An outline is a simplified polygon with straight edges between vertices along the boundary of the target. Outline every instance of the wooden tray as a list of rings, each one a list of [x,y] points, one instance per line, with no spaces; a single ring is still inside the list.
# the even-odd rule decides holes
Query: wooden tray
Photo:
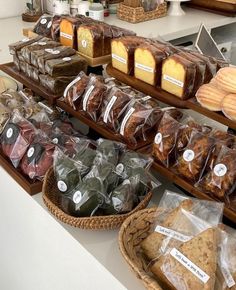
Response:
[[[34,195],[42,191],[42,189],[43,183],[40,181],[36,181],[34,182],[25,176],[11,164],[11,163],[6,157],[5,158],[1,152],[0,153],[0,164],[5,170],[25,191],[31,195]]]
[[[157,99],[162,102],[175,107],[187,109],[186,103],[186,101],[182,100],[158,87],[155,87],[135,78],[134,76],[130,76],[112,67],[112,64],[108,64],[107,68],[106,69],[107,73],[118,80],[140,91]]]
[[[59,107],[79,120],[87,125],[95,131],[105,138],[116,141],[125,143],[124,139],[122,139],[122,136],[118,134],[115,134],[113,131],[106,127],[98,124],[85,115],[84,113],[80,111],[76,111],[63,101],[59,100],[57,100],[57,106]],[[155,132],[154,132],[150,134],[148,140],[144,141],[138,141],[136,146],[131,145],[127,144],[127,147],[132,150],[136,150],[145,147],[149,144],[153,142],[155,136]]]
[[[231,120],[224,116],[224,114],[220,112],[214,112],[207,109],[203,107],[197,102],[196,98],[192,98],[186,101],[186,103],[188,108],[193,110],[204,115],[209,118],[210,118],[227,126],[232,129],[236,130],[236,122]]]
[[[55,104],[56,99],[62,96],[60,95],[55,95],[51,93],[37,82],[36,82],[29,78],[25,75],[17,70],[13,62],[9,63],[3,64],[0,65],[0,70],[4,72],[16,80],[21,83],[28,88],[32,89],[35,93],[48,100],[49,104]]]
[[[187,181],[182,178],[171,171],[170,170],[159,163],[158,162],[154,162],[152,166],[155,170],[180,187],[189,193],[193,196],[197,198],[209,200],[213,200],[218,201],[220,200],[215,199],[208,195],[200,191]],[[224,216],[226,217],[235,224],[236,224],[236,211],[233,210],[229,208],[225,207],[224,210]],[[151,147],[150,145],[148,146],[143,148],[137,151],[144,154],[151,155]]]

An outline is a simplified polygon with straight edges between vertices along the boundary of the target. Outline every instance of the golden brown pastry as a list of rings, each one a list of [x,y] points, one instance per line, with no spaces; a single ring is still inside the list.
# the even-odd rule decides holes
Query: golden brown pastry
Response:
[[[236,68],[234,67],[226,67],[222,68],[218,71],[216,76],[215,79],[217,82],[219,87],[225,91],[229,93],[236,93]]]
[[[236,121],[236,94],[227,94],[223,99],[221,105],[222,111],[226,117],[230,119],[231,120]]]

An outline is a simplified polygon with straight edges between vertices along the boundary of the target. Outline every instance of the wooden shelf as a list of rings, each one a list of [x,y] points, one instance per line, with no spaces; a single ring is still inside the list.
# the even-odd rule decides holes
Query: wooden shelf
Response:
[[[25,191],[31,195],[34,195],[42,191],[42,184],[44,184],[40,181],[36,181],[34,182],[28,178],[11,164],[11,163],[0,151],[0,164],[5,170]]]
[[[59,107],[79,120],[87,125],[95,131],[105,138],[116,141],[126,143],[124,139],[122,139],[122,136],[118,134],[107,128],[101,124],[95,122],[88,117],[87,118],[86,114],[80,111],[76,111],[63,101],[59,100],[57,100],[57,106]],[[152,143],[155,135],[155,132],[154,132],[150,134],[148,140],[144,141],[139,141],[137,142],[137,146],[132,146],[134,145],[127,144],[127,147],[132,150],[136,150],[145,147],[149,144]]]
[[[162,88],[155,87],[135,78],[134,76],[130,76],[125,74],[114,68],[113,68],[111,64],[108,64],[106,70],[108,74],[120,81],[144,93],[153,97],[162,102],[175,107],[182,108],[186,109],[186,101],[182,100],[171,94],[161,89]]]
[[[60,97],[60,95],[55,95],[51,93],[37,82],[36,82],[29,78],[25,75],[17,70],[13,62],[9,63],[3,64],[0,65],[0,70],[4,72],[16,80],[21,83],[25,86],[33,90],[35,93],[44,98],[51,104],[55,104],[56,99]]]
[[[177,175],[164,166],[157,162],[154,162],[152,166],[156,171],[181,188],[189,193],[193,196],[200,199],[219,201],[219,200],[213,198],[207,194],[203,192],[200,191],[187,181],[185,180],[181,177]],[[224,209],[224,216],[226,217],[235,224],[236,224],[236,211],[233,210],[225,206]],[[138,152],[149,155],[151,155],[151,146],[147,146],[146,148],[141,148],[143,149],[138,150]]]

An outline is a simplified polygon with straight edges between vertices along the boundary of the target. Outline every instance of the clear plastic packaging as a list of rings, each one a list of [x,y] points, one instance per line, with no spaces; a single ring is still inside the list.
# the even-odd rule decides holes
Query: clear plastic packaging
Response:
[[[17,42],[9,45],[9,50],[11,55],[16,56],[18,59],[19,57],[19,53],[20,53],[22,48],[26,46],[30,45],[41,40],[43,38],[42,36],[38,36],[38,37],[30,39],[29,38],[25,38],[20,41]]]
[[[78,76],[70,83],[67,86],[64,91],[63,97],[64,97],[65,102],[71,106],[74,110],[78,110],[82,97],[83,94],[86,88],[89,81],[89,77],[83,72],[80,72]]]
[[[34,32],[37,34],[47,37],[51,38],[51,34],[52,20],[53,20],[52,16],[44,15],[42,15],[35,25],[33,29],[33,33]]]
[[[97,121],[99,116],[100,116],[100,112],[103,99],[107,91],[107,87],[105,85],[99,78],[95,76],[91,76],[81,100],[80,107],[80,109],[90,116],[91,119],[96,122]]]
[[[61,18],[62,20],[61,15],[54,15],[52,19],[51,33],[51,37],[54,41],[58,41],[59,43],[60,37],[60,28]]]
[[[0,104],[0,134],[1,134],[3,130],[5,125],[10,118],[11,114],[10,110],[1,103]]]
[[[1,149],[4,155],[8,157],[16,169],[19,165],[21,160],[25,154],[33,140],[36,134],[36,130],[34,126],[29,122],[17,113],[14,113],[5,126],[0,139],[1,145]]]

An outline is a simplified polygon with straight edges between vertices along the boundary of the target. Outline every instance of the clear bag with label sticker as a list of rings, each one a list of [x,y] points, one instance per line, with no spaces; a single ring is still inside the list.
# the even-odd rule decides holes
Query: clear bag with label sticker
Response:
[[[222,200],[227,200],[228,196],[233,193],[236,187],[236,164],[235,166],[236,151],[225,146],[222,146],[217,158],[212,169],[195,185],[204,192],[218,198]]]
[[[81,164],[81,166],[80,173],[82,177],[89,173],[90,170],[94,164],[94,161],[96,157],[96,150],[93,150],[95,149],[88,146],[87,147],[85,142],[85,146],[77,146],[78,150],[74,156],[73,155],[73,159],[79,164]]]
[[[33,33],[34,32],[40,35],[47,37],[51,37],[51,35],[52,19],[53,19],[52,16],[44,15],[42,15],[39,19],[35,25],[33,29]]]
[[[199,181],[205,169],[207,162],[214,147],[215,139],[208,136],[200,132],[194,130],[191,134],[190,139],[186,147],[180,152],[175,165],[174,164],[173,170],[179,175],[183,177],[194,184]]]
[[[35,37],[37,38],[30,38],[32,39],[26,38],[25,38],[15,43],[10,44],[9,47],[10,54],[15,56],[18,60],[20,60],[19,58],[21,53],[21,49],[26,46],[30,45],[36,42],[41,40],[44,37],[40,36]]]
[[[97,121],[100,115],[101,111],[101,107],[103,100],[104,97],[107,91],[107,88],[103,81],[100,77],[95,76],[91,76],[81,100],[80,106],[80,110],[81,110],[87,114],[92,120]]]
[[[163,114],[159,106],[157,101],[147,95],[146,97],[140,99],[134,100],[130,102],[120,124],[119,133],[125,141],[134,146],[136,146],[139,141],[146,141],[151,133],[155,131],[161,118]]]
[[[17,168],[19,166],[20,162],[34,138],[36,133],[36,128],[28,121],[24,118],[18,113],[16,111],[6,124],[0,138],[1,148],[2,153],[9,158],[13,165],[13,166]]]
[[[53,156],[55,149],[55,144],[54,144],[45,136],[43,136],[39,131],[38,133],[28,148],[24,156],[21,161],[20,167],[23,173],[29,177],[29,178],[35,180],[33,179],[43,180],[44,177],[49,168],[53,165]]]
[[[163,164],[167,167],[169,167],[175,162],[176,158],[176,146],[181,127],[183,126],[177,121],[173,118],[172,118],[168,112],[165,112],[164,116],[162,118],[155,136],[152,150],[152,154],[155,159],[159,162]]]
[[[123,115],[127,108],[132,97],[128,94],[125,93],[120,89],[116,87],[113,87],[105,97],[103,101],[102,108],[101,116],[100,117],[100,121],[106,126],[114,131],[116,131],[119,129],[122,118]]]
[[[81,100],[90,78],[82,71],[81,71],[75,79],[70,82],[67,86],[64,91],[63,97],[66,103],[70,105],[74,110],[78,110],[80,105]]]

